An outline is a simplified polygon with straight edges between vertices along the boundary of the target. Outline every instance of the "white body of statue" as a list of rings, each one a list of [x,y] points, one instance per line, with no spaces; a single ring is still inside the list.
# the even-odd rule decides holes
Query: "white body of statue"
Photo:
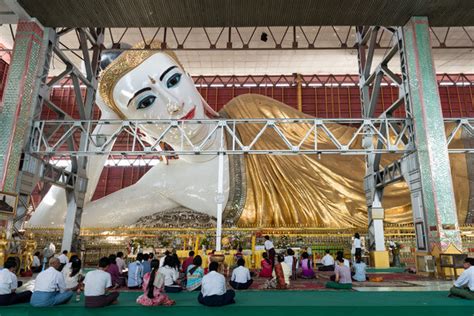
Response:
[[[141,217],[181,206],[216,217],[217,206],[218,156],[181,156],[176,160],[161,162],[154,166],[135,184],[95,201],[90,202],[107,159],[107,155],[89,157],[87,172],[89,180],[82,220],[82,227],[113,227],[133,224]],[[191,77],[166,53],[156,52],[119,79],[114,87],[112,96],[116,105],[127,119],[206,119],[205,109],[207,105],[197,90]],[[37,208],[29,222],[30,226],[59,226],[64,224],[67,206],[64,188],[52,187]],[[205,138],[210,125],[195,125],[186,130],[187,135],[194,144]],[[116,119],[120,117],[106,105],[99,96],[97,102],[102,111],[101,119]],[[224,207],[227,202],[229,194],[229,180],[228,159],[224,156]],[[118,127],[113,125],[102,125],[101,130],[96,130],[93,134],[111,135]],[[159,137],[162,127],[140,128],[150,137]],[[180,140],[170,135],[165,141],[173,147],[180,145]],[[220,143],[217,138],[210,141],[209,148],[219,149]]]

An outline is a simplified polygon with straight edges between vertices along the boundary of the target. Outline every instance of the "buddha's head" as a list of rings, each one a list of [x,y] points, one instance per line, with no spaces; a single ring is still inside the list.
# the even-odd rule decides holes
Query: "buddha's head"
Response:
[[[122,119],[175,119],[180,120],[203,119],[207,118],[205,110],[206,104],[197,90],[190,75],[185,72],[182,66],[173,52],[160,50],[130,50],[123,53],[108,66],[102,74],[99,83],[99,93],[106,104]],[[147,126],[141,128],[152,137],[157,137],[164,131],[165,125]],[[193,125],[186,128],[187,136],[192,139],[199,131],[199,125]],[[163,140],[171,144],[176,141],[177,135],[172,133]],[[160,43],[153,43],[151,48],[159,48]],[[139,45],[134,48],[144,47]]]

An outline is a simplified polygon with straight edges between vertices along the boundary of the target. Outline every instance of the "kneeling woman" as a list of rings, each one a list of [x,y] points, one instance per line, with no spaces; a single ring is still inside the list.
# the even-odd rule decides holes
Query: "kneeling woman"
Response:
[[[186,290],[189,291],[201,290],[202,279],[204,275],[204,271],[202,267],[202,260],[201,256],[197,255],[193,260],[193,263],[191,264],[187,267],[186,276]]]
[[[303,252],[301,261],[300,262],[301,267],[302,271],[300,277],[306,279],[311,279],[315,277],[315,275],[314,271],[312,267],[312,263],[308,253],[307,252]]]
[[[175,304],[175,301],[170,299],[164,292],[164,282],[165,276],[158,271],[159,267],[159,260],[155,259],[152,260],[150,265],[151,269],[151,272],[146,273],[143,278],[143,286],[142,286],[144,293],[137,298],[137,303],[138,303],[144,306],[156,306],[161,305],[170,306]]]

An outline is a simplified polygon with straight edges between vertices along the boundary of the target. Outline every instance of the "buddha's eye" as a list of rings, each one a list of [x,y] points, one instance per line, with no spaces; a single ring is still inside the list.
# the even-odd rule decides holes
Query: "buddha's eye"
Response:
[[[180,81],[182,75],[179,73],[175,73],[168,79],[166,83],[167,87],[167,88],[171,88],[177,85]]]
[[[152,105],[156,99],[156,97],[152,95],[148,95],[142,99],[137,103],[137,109],[144,109]]]

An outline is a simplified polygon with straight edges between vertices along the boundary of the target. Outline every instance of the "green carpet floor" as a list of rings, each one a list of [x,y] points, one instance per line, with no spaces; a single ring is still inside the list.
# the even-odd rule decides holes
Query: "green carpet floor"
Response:
[[[143,307],[136,304],[135,300],[139,293],[125,292],[120,295],[119,304],[99,309],[87,309],[83,307],[83,299],[79,302],[71,302],[66,305],[50,308],[34,308],[27,304],[0,308],[0,316],[21,316],[25,315],[38,316],[57,316],[61,315],[70,316],[82,315],[117,316],[136,316],[165,314],[171,316],[210,315],[229,316],[238,315],[242,316],[259,315],[266,313],[271,316],[288,315],[294,316],[307,315],[342,315],[347,316],[351,315],[416,316],[452,315],[461,316],[474,316],[474,302],[460,299],[448,298],[446,292],[383,292],[327,291],[251,291],[249,292],[238,292],[236,298],[237,303],[232,305],[218,308],[210,308],[199,305],[196,299],[198,293],[179,293],[170,296],[177,301],[177,305],[170,307]]]

